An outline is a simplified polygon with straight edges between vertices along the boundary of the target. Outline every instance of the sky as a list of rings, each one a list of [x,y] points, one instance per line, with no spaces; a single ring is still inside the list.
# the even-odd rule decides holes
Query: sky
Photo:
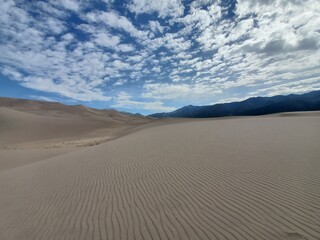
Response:
[[[223,102],[239,101],[250,97],[309,92],[320,88],[320,0],[197,0],[193,1],[175,0],[49,0],[43,1],[1,0],[0,7],[0,96],[55,101],[67,104],[79,104],[99,108],[112,108],[123,111],[146,114],[171,111],[186,105],[210,105]]]

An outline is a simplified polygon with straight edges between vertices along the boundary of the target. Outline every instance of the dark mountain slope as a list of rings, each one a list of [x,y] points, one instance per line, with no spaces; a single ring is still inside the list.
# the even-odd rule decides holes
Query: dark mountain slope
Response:
[[[168,113],[157,113],[148,116],[152,117],[161,118],[167,117],[188,118],[206,118],[213,117],[236,116],[247,116],[262,115],[282,112],[305,111],[309,111],[320,110],[320,91],[312,91],[314,92],[307,93],[300,95],[293,94],[285,96],[280,95],[271,97],[258,97],[250,98],[246,100],[239,102],[217,104],[209,106],[195,106],[189,105]]]

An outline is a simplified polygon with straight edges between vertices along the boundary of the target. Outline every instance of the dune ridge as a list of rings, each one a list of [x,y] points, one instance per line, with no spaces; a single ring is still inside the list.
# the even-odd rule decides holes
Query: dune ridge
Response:
[[[316,239],[320,239],[320,164],[318,160],[320,139],[319,116],[291,117],[268,116],[268,117],[198,121],[148,128],[100,145],[65,154],[34,163],[0,172],[0,239],[146,239]]]
[[[95,145],[123,134],[128,131],[152,121],[152,119],[141,116],[123,113],[113,110],[101,110],[88,108],[80,105],[74,106],[69,106],[54,102],[46,102],[20,99],[0,98],[0,148],[8,148],[13,149],[45,147],[86,146]]]

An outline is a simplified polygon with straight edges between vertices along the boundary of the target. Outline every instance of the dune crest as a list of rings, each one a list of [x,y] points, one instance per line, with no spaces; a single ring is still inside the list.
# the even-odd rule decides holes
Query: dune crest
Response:
[[[72,106],[64,105],[60,103],[8,98],[0,98],[0,148],[14,149],[37,148],[49,148],[66,147],[70,146],[75,147],[79,147],[95,145],[124,134],[128,131],[152,121],[151,119],[141,116],[123,113],[113,110],[101,110],[88,108],[80,105]]]

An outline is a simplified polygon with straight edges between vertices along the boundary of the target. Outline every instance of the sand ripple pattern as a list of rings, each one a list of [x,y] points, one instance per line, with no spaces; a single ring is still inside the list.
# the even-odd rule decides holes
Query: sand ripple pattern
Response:
[[[313,117],[273,117],[259,118],[203,121],[161,126],[142,130],[114,141],[2,172],[0,176],[0,240],[7,240],[77,240],[120,239],[144,240],[177,239],[186,240],[239,239],[250,240],[265,239],[320,239],[320,138],[319,117]]]

